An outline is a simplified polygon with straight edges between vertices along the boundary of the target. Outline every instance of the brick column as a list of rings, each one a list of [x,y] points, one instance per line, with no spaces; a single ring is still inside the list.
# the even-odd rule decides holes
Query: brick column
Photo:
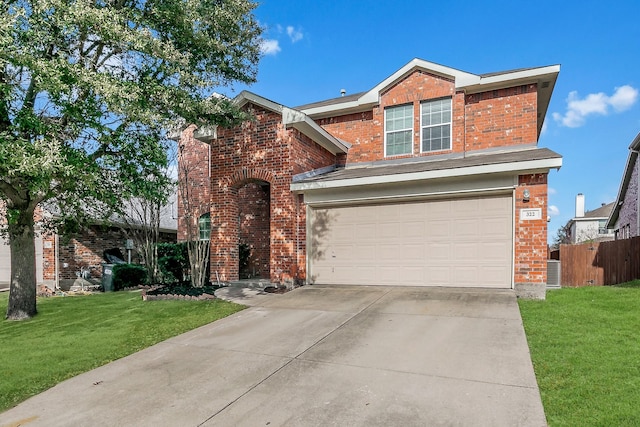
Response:
[[[516,204],[515,215],[515,263],[514,280],[516,292],[519,296],[531,298],[544,299],[546,292],[547,268],[547,174],[519,175],[519,183],[515,193]],[[537,209],[541,209],[541,219],[521,219],[521,210],[526,209]],[[525,201],[524,194],[527,189],[529,193],[529,200]]]

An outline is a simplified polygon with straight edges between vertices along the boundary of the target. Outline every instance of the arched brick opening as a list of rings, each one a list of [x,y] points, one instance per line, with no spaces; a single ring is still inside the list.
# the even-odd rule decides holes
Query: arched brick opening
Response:
[[[274,249],[271,244],[272,214],[274,207],[274,200],[272,195],[275,178],[271,172],[261,169],[241,168],[214,185],[218,192],[212,200],[212,230],[212,249],[211,253],[212,279],[231,280],[254,278],[277,280],[272,273],[272,263]],[[247,248],[250,252],[248,260],[241,256]],[[276,200],[274,208],[278,209],[280,202]]]
[[[270,279],[270,183],[260,180],[250,180],[239,187],[237,201],[238,205],[239,261],[239,279],[261,278],[259,279]]]

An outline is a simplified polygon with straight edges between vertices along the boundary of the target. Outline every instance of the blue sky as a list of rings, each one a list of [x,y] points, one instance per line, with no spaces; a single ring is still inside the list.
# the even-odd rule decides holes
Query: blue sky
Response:
[[[550,241],[558,228],[574,215],[575,194],[585,193],[587,211],[616,198],[630,143],[640,131],[640,4],[637,0],[617,1],[489,1],[479,2],[457,1],[349,1],[263,0],[254,12],[265,29],[265,54],[259,65],[258,82],[247,89],[272,100],[291,107],[339,96],[342,87],[352,94],[370,89],[415,57],[476,74],[521,68],[560,64],[561,69],[538,145],[564,155],[563,166],[559,172],[551,171],[549,178],[549,235]],[[226,95],[234,96],[245,87],[237,87]]]

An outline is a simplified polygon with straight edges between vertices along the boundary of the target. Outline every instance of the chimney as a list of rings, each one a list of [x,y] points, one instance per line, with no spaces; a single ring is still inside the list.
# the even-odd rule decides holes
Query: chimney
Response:
[[[575,217],[578,218],[584,217],[585,211],[585,202],[584,195],[580,192],[576,197]]]

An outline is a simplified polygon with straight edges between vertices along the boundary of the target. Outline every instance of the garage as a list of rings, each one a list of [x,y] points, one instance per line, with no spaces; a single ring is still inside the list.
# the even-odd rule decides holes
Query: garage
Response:
[[[10,246],[6,238],[0,238],[0,284],[3,287],[9,285],[11,280],[11,257]],[[35,240],[36,274],[36,279],[37,283],[43,283],[43,264],[44,260],[43,253],[43,245],[42,238],[38,236]]]
[[[513,273],[513,201],[511,193],[501,195],[461,198],[433,199],[403,203],[389,203],[309,208],[309,238],[308,265],[310,282],[318,284],[433,286],[482,287],[489,288],[511,288]]]
[[[11,260],[10,253],[10,246],[5,238],[0,238],[0,285],[4,285],[10,283],[10,261]]]

